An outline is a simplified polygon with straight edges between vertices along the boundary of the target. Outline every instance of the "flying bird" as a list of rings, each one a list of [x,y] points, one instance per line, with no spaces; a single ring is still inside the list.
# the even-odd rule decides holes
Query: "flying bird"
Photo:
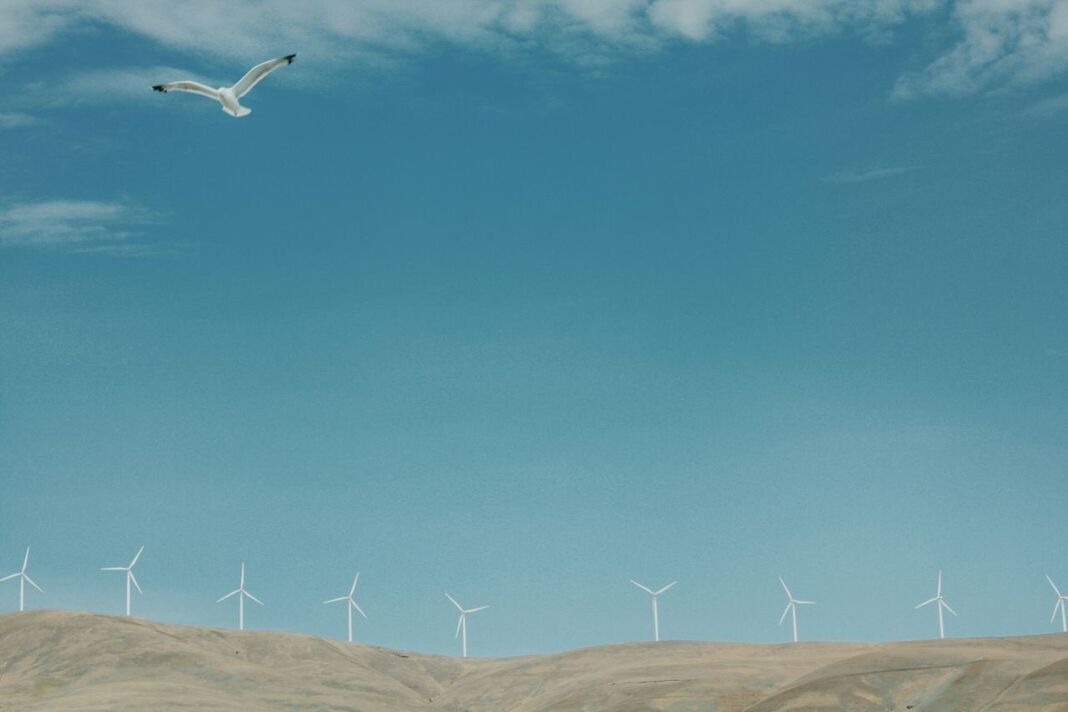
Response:
[[[260,63],[248,71],[237,83],[230,87],[212,88],[196,81],[186,80],[154,85],[153,89],[158,92],[181,91],[199,94],[220,102],[224,112],[236,118],[244,117],[251,113],[251,109],[240,105],[239,100],[247,94],[262,79],[279,67],[291,64],[296,56],[295,53]]]

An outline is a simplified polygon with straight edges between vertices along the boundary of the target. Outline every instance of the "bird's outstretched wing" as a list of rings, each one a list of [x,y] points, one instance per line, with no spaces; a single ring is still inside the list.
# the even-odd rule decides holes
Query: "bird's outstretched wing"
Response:
[[[232,88],[234,95],[239,98],[244,96],[261,80],[270,73],[279,67],[287,65],[292,63],[296,55],[295,53],[286,56],[266,61],[257,65],[247,72]]]
[[[179,81],[156,85],[152,87],[155,91],[161,92],[178,91],[189,92],[199,94],[215,100],[219,100],[219,95],[217,90],[195,81],[187,80]]]

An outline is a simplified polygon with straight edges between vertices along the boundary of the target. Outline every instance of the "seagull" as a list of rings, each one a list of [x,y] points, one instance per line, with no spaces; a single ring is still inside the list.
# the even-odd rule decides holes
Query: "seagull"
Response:
[[[295,53],[260,63],[248,71],[237,83],[230,87],[212,88],[196,81],[186,80],[154,85],[153,89],[158,92],[181,91],[199,94],[220,102],[224,112],[236,118],[244,117],[251,113],[251,109],[240,105],[239,100],[243,97],[260,81],[270,73],[281,66],[291,64],[296,56]]]

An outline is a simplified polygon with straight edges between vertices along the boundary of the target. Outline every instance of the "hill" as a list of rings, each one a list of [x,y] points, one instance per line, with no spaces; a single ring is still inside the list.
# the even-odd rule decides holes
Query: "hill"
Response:
[[[436,709],[475,712],[600,712],[652,710],[676,712],[762,712],[789,710],[950,710],[985,711],[1039,710],[1068,712],[1068,635],[880,643],[810,643],[770,645],[687,642],[637,643],[605,646],[546,655],[501,659],[461,659],[419,654],[289,633],[248,632],[190,627],[67,611],[35,611],[0,616],[0,710],[73,712],[139,710],[295,710],[393,712]]]

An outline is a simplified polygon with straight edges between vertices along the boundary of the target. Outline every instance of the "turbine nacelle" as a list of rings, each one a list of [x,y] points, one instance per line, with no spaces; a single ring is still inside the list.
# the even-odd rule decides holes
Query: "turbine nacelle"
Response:
[[[676,580],[655,591],[632,579],[631,583],[653,596],[658,596],[665,592],[678,583]]]

